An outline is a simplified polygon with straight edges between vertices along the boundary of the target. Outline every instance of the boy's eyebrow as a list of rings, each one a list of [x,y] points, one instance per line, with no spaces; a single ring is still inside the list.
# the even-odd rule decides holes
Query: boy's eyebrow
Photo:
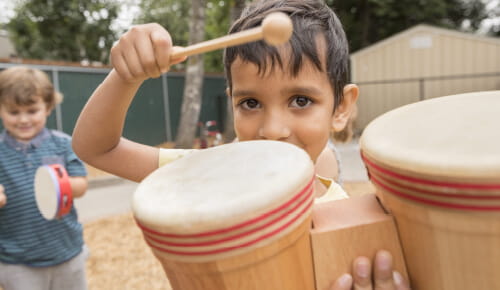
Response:
[[[311,86],[294,86],[292,87],[287,87],[281,90],[281,93],[287,95],[298,94],[312,96],[318,95],[322,93],[321,90]],[[232,93],[232,97],[251,97],[259,94],[256,91],[252,90],[244,89],[240,89],[242,90],[234,90]]]
[[[314,96],[318,95],[322,93],[321,90],[317,89],[316,87],[310,86],[295,86],[291,87],[283,88],[282,93],[287,94],[300,94],[308,96]]]
[[[254,91],[250,90],[246,90],[242,89],[244,90],[233,90],[232,93],[232,97],[238,97],[247,96],[251,96],[257,94]]]

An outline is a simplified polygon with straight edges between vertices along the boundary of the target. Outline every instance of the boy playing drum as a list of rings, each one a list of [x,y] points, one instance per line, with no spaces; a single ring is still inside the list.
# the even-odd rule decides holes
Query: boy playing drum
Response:
[[[240,18],[231,29],[232,33],[260,25],[264,17],[271,12],[284,12],[291,17],[295,29],[288,44],[275,48],[260,41],[226,49],[224,61],[228,83],[227,94],[232,98],[235,132],[239,141],[256,140],[274,140],[292,143],[305,150],[314,162],[327,144],[331,130],[340,131],[345,127],[358,96],[358,88],[352,84],[347,84],[348,60],[348,44],[341,24],[331,9],[319,0],[297,0],[279,1],[272,0],[259,2],[245,10]],[[122,177],[136,181],[140,181],[161,165],[187,154],[190,150],[164,150],[136,143],[121,137],[127,111],[134,96],[144,80],[157,77],[168,71],[171,65],[184,61],[184,58],[170,60],[170,54],[176,50],[167,31],[157,24],[145,24],[133,28],[122,36],[110,53],[114,68],[93,94],[79,117],[73,136],[73,146],[75,151],[83,160],[96,167]],[[332,289],[408,289],[398,272],[393,276],[390,254],[381,250],[374,262],[374,282],[372,287],[371,262],[365,258],[357,259],[354,266],[354,278],[347,274],[338,279]],[[317,197],[331,199],[344,198],[343,191],[334,183],[326,193],[317,193]]]

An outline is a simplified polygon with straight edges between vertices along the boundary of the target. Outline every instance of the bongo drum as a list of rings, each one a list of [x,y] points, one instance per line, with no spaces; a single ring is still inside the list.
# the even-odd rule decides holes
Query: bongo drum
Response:
[[[371,179],[377,189],[377,193],[395,217],[413,290],[447,290],[500,289],[500,277],[497,272],[500,267],[500,129],[500,91],[491,91],[463,94],[432,99],[404,106],[389,112],[372,121],[364,131],[361,140],[361,151]]]
[[[163,267],[173,289],[239,289],[275,290],[280,289],[315,289],[309,232],[310,228],[310,214],[314,196],[313,186],[314,166],[307,153],[294,145],[275,141],[249,141],[222,145],[196,152],[158,169],[141,182],[133,196],[133,210],[137,223],[142,230],[145,240]]]
[[[39,210],[43,217],[48,220],[59,218],[70,212],[73,202],[71,188],[68,175],[64,167],[58,164],[53,164],[49,165],[45,165],[38,168],[35,174],[34,186],[36,202]]]

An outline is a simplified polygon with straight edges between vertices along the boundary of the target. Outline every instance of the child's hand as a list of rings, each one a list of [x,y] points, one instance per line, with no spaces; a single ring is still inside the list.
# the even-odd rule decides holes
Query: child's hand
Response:
[[[410,288],[408,284],[398,272],[393,272],[392,256],[389,252],[382,250],[378,251],[374,260],[373,278],[372,276],[371,261],[365,257],[358,257],[353,264],[353,277],[347,273],[343,275],[335,281],[330,290],[400,290],[409,290]]]
[[[0,184],[0,208],[4,207],[7,201],[7,198],[4,192],[4,188],[3,185]]]
[[[156,78],[169,70],[170,66],[185,60],[187,58],[184,57],[170,61],[170,54],[174,48],[169,34],[161,25],[154,23],[135,26],[133,27],[121,37],[117,44],[115,44],[111,50],[111,61],[114,68],[120,77],[124,80],[130,83],[141,82],[149,78]]]

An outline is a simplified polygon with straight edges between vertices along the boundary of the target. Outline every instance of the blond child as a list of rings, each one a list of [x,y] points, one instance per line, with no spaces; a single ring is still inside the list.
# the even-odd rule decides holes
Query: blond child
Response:
[[[348,121],[358,95],[358,87],[347,83],[348,55],[348,46],[342,26],[332,10],[319,0],[268,0],[258,2],[246,9],[232,27],[230,33],[236,32],[260,25],[264,17],[272,12],[283,12],[289,15],[293,21],[294,31],[292,38],[286,45],[276,48],[267,45],[261,41],[226,49],[224,59],[225,70],[228,83],[227,94],[232,98],[235,131],[239,141],[256,140],[274,140],[292,143],[305,150],[314,162],[327,145],[331,131],[341,131]],[[114,68],[93,94],[78,119],[73,138],[73,148],[81,158],[96,167],[131,180],[140,181],[161,165],[189,154],[189,150],[174,151],[162,150],[133,142],[121,137],[127,110],[134,96],[144,80],[158,77],[169,70],[171,65],[181,62],[183,58],[170,60],[170,54],[176,50],[167,31],[157,24],[146,24],[134,27],[122,36],[111,52],[111,58]],[[378,290],[407,289],[399,274],[393,276],[390,253],[380,251],[375,261],[373,286]],[[331,288],[336,290],[351,289],[372,289],[371,261],[361,256],[355,261],[353,277],[345,273]],[[317,193],[318,198],[334,199],[346,197],[334,182],[326,191]]]
[[[7,290],[49,290],[86,289],[85,266],[86,251],[82,234],[82,226],[78,223],[75,208],[70,213],[57,220],[46,220],[39,212],[34,195],[34,176],[38,166],[57,163],[65,167],[69,174],[73,197],[81,197],[87,189],[86,171],[84,165],[72,151],[70,137],[63,133],[45,128],[47,119],[59,98],[46,74],[39,70],[21,66],[6,69],[0,73],[0,116],[5,130],[0,135],[0,288]]]

